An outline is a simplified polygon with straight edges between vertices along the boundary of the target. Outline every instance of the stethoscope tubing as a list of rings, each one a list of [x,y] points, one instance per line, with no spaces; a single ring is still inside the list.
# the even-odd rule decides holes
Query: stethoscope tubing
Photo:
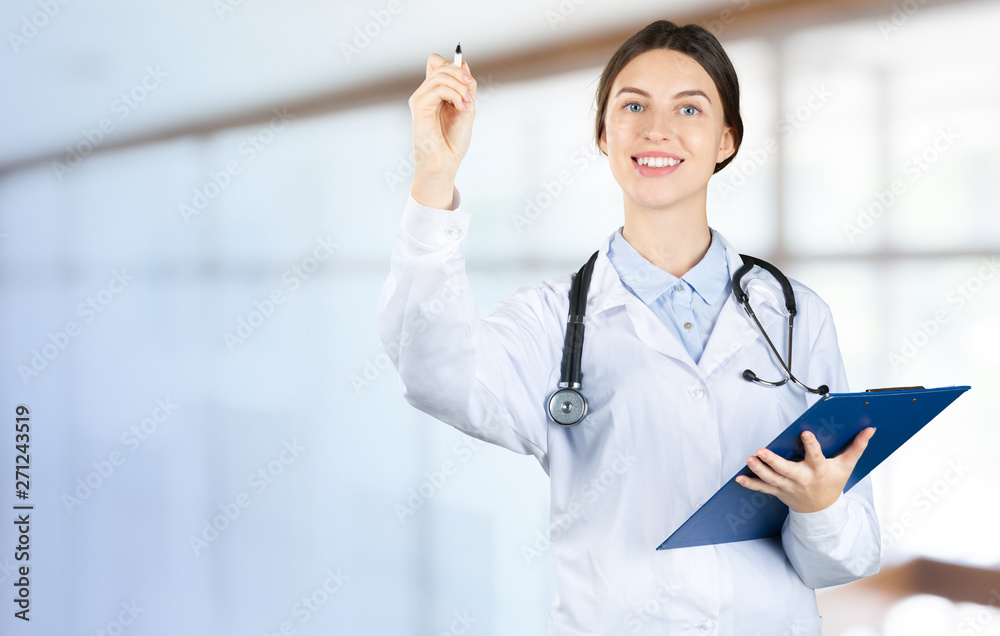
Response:
[[[808,387],[794,376],[791,370],[794,321],[797,310],[794,292],[790,282],[778,268],[761,259],[741,254],[743,264],[734,275],[732,283],[734,295],[759,330],[785,375],[784,379],[774,382],[758,378],[752,370],[747,369],[740,375],[746,380],[766,387],[779,387],[790,381],[810,393],[824,395],[830,391],[827,385],[821,385],[817,388]],[[559,389],[551,394],[547,406],[550,417],[561,426],[570,427],[580,422],[588,413],[588,406],[582,391],[582,354],[584,338],[586,302],[594,267],[599,251],[594,253],[574,276],[569,293],[570,301],[561,367]],[[756,265],[771,274],[781,287],[788,315],[788,340],[787,361],[783,359],[750,305],[748,292],[742,288],[742,279]]]

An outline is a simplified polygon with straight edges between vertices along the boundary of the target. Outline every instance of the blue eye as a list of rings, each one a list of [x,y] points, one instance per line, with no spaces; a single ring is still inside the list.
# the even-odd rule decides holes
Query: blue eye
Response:
[[[637,113],[644,109],[642,105],[635,102],[628,102],[624,107],[630,112]],[[636,109],[631,108],[636,106]]]
[[[688,110],[695,111],[694,113],[689,113],[692,115],[696,114],[701,111],[697,107],[689,105],[688,106],[684,106],[681,108],[681,112],[688,111]]]

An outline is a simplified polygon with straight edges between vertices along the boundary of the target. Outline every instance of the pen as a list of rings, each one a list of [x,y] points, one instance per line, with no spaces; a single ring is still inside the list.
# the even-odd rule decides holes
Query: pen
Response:
[[[460,41],[457,46],[455,51],[454,64],[460,67],[462,66],[462,51]]]

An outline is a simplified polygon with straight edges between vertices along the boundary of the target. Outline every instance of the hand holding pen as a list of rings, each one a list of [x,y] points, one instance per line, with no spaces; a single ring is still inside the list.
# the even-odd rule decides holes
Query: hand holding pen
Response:
[[[461,45],[458,45],[454,62],[450,62],[440,55],[432,54],[428,57],[425,79],[408,100],[413,120],[414,180],[410,193],[417,202],[430,207],[450,210],[455,177],[459,166],[469,147],[475,111],[476,81],[472,76],[468,64],[462,61]]]

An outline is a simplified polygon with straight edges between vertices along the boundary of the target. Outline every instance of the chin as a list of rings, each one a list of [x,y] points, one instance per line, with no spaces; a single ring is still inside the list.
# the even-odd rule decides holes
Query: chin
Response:
[[[659,188],[645,188],[626,195],[636,203],[644,207],[652,209],[660,209],[669,208],[684,198],[683,194],[671,189],[661,187]]]
[[[668,200],[636,200],[637,203],[647,209],[652,210],[667,210],[678,201],[674,199],[670,199]]]

